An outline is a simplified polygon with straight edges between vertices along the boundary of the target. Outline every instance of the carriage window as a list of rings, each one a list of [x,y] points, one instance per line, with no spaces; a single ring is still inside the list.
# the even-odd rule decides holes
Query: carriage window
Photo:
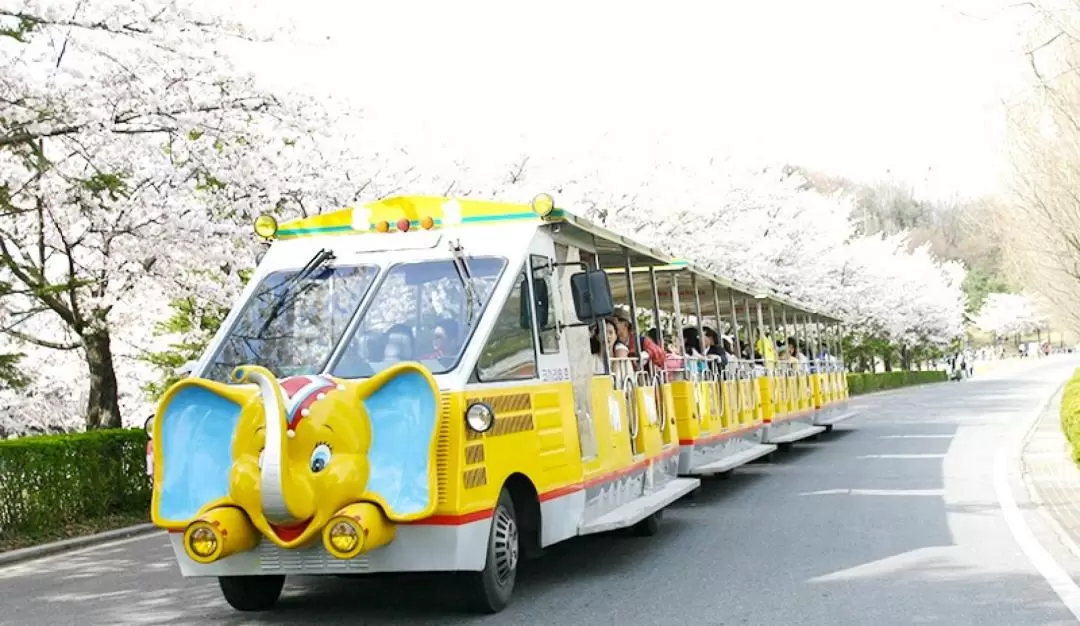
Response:
[[[527,276],[523,271],[505,303],[494,325],[477,363],[477,375],[480,380],[486,382],[535,378],[537,374],[536,355],[532,330],[532,316],[523,313],[521,306],[524,294],[528,294]]]

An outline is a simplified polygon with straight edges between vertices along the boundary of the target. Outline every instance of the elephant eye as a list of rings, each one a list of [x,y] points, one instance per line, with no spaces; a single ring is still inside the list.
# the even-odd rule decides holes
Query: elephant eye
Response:
[[[324,470],[332,456],[331,449],[328,443],[318,443],[313,451],[310,461],[310,468],[313,473],[318,473]]]

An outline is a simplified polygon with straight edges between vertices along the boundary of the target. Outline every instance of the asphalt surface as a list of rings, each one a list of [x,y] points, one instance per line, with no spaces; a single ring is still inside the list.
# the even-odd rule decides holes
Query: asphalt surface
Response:
[[[1006,524],[992,482],[994,454],[1021,422],[1029,422],[1038,403],[1054,391],[1078,363],[1074,360],[1051,360],[1016,374],[890,392],[851,400],[864,413],[816,441],[799,445],[768,462],[738,469],[731,478],[708,480],[701,493],[670,508],[656,537],[600,536],[567,542],[550,550],[542,559],[524,565],[512,605],[498,616],[476,617],[463,613],[445,581],[438,577],[379,581],[330,578],[290,578],[282,601],[273,613],[244,614],[233,611],[220,596],[215,580],[181,578],[162,534],[0,569],[0,624],[50,625],[207,624],[551,624],[875,624],[968,624],[1020,626],[1076,622],[1018,546]]]

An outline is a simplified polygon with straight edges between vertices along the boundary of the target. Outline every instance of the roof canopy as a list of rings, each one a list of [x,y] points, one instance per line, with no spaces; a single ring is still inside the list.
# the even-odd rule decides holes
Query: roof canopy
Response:
[[[531,205],[431,196],[399,196],[288,222],[281,225],[277,236],[284,239],[336,234],[359,234],[369,232],[390,232],[402,229],[440,229],[450,227],[488,226],[504,223],[533,221],[539,227],[548,224],[575,239],[586,239],[594,245],[601,266],[609,270],[615,301],[628,304],[630,300],[625,278],[621,276],[628,263],[633,268],[635,301],[639,307],[652,308],[653,299],[649,268],[657,275],[662,309],[672,310],[672,279],[679,285],[680,309],[684,314],[693,314],[696,309],[693,286],[696,282],[702,315],[708,317],[721,316],[730,321],[734,309],[744,324],[747,304],[756,324],[756,304],[761,301],[765,324],[770,324],[770,308],[778,325],[785,314],[790,324],[796,319],[832,323],[841,321],[773,293],[764,293],[719,276],[687,261],[674,258],[667,252],[642,244],[588,220],[556,207],[543,217]]]

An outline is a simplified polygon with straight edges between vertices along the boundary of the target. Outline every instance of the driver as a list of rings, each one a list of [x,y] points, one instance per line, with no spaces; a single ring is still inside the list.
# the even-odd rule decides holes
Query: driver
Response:
[[[442,319],[434,328],[432,339],[432,343],[433,351],[430,353],[420,358],[425,359],[438,359],[455,356],[459,348],[460,333],[460,329],[456,321],[449,319]]]
[[[412,328],[404,324],[395,324],[389,328],[386,332],[387,341],[384,356],[387,361],[406,361],[413,359],[413,344],[414,340]]]

